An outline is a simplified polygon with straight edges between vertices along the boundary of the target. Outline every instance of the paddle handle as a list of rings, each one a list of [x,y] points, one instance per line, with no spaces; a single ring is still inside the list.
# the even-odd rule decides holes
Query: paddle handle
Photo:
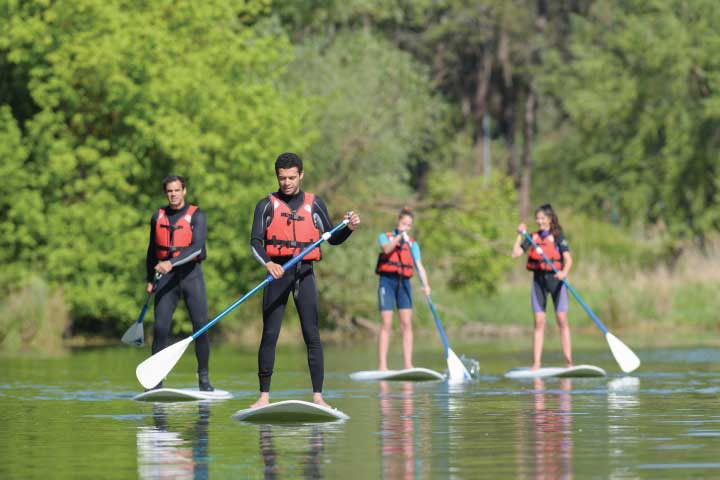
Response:
[[[250,297],[275,279],[269,273],[264,280],[251,290],[224,310],[191,336],[194,340],[201,335],[221,319],[237,307],[246,301]],[[345,219],[328,232],[323,233],[319,239],[303,250],[297,255],[284,264],[282,268],[286,271],[298,263],[308,254],[322,243],[327,240],[335,233],[349,223],[349,219]]]
[[[592,310],[583,300],[567,280],[563,278],[562,281],[575,298],[598,327],[604,334],[608,334],[608,330],[600,319],[595,314]],[[522,231],[523,235],[542,256],[544,260],[548,263],[555,273],[559,273],[558,271],[550,259],[546,256],[542,250],[534,241],[527,231]]]

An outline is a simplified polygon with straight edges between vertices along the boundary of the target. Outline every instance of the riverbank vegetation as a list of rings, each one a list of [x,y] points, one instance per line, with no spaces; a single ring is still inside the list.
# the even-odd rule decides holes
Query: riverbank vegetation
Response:
[[[364,225],[342,248],[325,247],[325,259],[318,268],[323,328],[340,333],[376,317],[376,235],[392,227],[398,208],[409,204],[418,212],[416,232],[444,322],[454,326],[529,324],[528,275],[508,255],[519,221],[532,222],[533,205],[550,202],[559,210],[577,264],[569,280],[612,328],[646,330],[662,325],[717,332],[718,253],[715,244],[720,224],[717,183],[720,158],[720,70],[713,47],[720,42],[720,13],[711,0],[597,1],[496,0],[271,2],[267,0],[175,2],[0,0],[0,229],[0,336],[3,348],[26,349],[30,329],[38,335],[117,338],[135,318],[144,300],[144,260],[150,215],[164,202],[160,182],[167,173],[184,174],[189,180],[188,199],[207,211],[209,225],[206,276],[211,316],[262,280],[263,271],[249,253],[249,230],[255,202],[276,188],[272,163],[283,150],[300,152],[307,165],[305,189],[321,195],[337,220],[350,208],[361,213]],[[251,301],[219,325],[215,336],[239,339],[259,321],[259,306]],[[47,299],[41,313],[25,312],[28,295]],[[190,331],[185,311],[177,309],[176,333]],[[48,316],[53,327],[29,328],[23,321]],[[419,326],[431,325],[428,314],[418,307]]]

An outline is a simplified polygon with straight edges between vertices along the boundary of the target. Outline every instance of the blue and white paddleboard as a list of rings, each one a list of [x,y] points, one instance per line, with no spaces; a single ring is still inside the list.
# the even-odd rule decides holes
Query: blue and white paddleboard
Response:
[[[232,417],[236,420],[251,422],[274,423],[290,423],[294,422],[301,423],[326,422],[342,420],[348,420],[350,417],[338,409],[321,406],[314,403],[298,400],[288,400],[286,401],[274,402],[262,407],[253,408],[249,408],[237,411]]]
[[[518,379],[546,378],[550,377],[571,378],[594,377],[606,377],[607,375],[603,369],[592,365],[578,365],[569,368],[563,367],[550,367],[533,370],[529,367],[524,367],[512,369],[505,373],[505,377],[509,378]]]
[[[357,381],[433,381],[444,380],[445,376],[438,372],[429,369],[416,367],[415,368],[400,370],[371,370],[354,372],[350,374],[350,378]]]
[[[158,389],[149,390],[133,397],[133,400],[140,401],[163,402],[188,401],[209,400],[224,400],[233,398],[232,394],[226,391],[217,389],[213,391],[202,391],[195,389],[186,389],[160,388]]]

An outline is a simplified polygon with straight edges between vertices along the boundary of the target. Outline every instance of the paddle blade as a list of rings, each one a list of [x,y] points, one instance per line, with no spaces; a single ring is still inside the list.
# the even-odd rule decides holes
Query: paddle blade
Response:
[[[607,331],[606,336],[607,342],[615,359],[623,372],[628,373],[637,369],[641,362],[635,353],[620,340],[611,333]]]
[[[448,372],[448,381],[451,383],[459,383],[470,380],[471,376],[464,364],[452,350],[448,348],[447,356]]]
[[[134,322],[128,329],[122,337],[121,340],[124,343],[138,347],[144,346],[144,329],[142,323]]]
[[[158,352],[139,364],[136,370],[136,375],[140,383],[146,388],[153,388],[168,375],[175,365],[179,360],[188,346],[193,340],[192,335]]]

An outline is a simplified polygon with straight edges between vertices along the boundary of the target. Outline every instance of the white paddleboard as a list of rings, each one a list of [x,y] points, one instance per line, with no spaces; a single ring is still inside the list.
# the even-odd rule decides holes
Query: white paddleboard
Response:
[[[222,400],[234,398],[232,394],[226,391],[217,389],[213,391],[202,391],[195,389],[186,389],[160,388],[141,393],[132,398],[133,400],[140,401],[187,401],[210,400]]]
[[[533,370],[529,367],[524,367],[512,369],[505,373],[505,377],[509,378],[518,379],[544,378],[551,377],[571,378],[584,377],[606,377],[607,375],[603,369],[592,365],[578,365],[569,368],[563,367],[550,367]]]
[[[288,400],[268,404],[266,406],[255,408],[249,408],[237,411],[232,417],[237,420],[252,422],[280,423],[297,422],[324,422],[342,420],[348,420],[350,417],[338,409],[321,406],[314,403],[298,400]]]
[[[350,374],[350,378],[357,381],[379,381],[383,380],[392,381],[433,381],[444,380],[445,376],[438,372],[429,369],[416,367],[415,368],[400,370],[387,370],[383,371],[377,370],[358,371]]]

